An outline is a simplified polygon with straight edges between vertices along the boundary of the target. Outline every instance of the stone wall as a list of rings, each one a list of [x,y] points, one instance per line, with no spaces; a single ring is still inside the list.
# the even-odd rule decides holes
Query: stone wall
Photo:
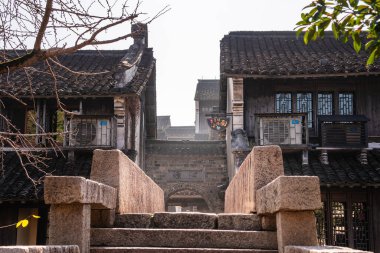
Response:
[[[192,191],[202,196],[211,212],[219,212],[223,211],[224,195],[224,191],[223,187],[217,187],[228,183],[228,178],[226,164],[226,151],[225,142],[219,141],[147,141],[146,146],[146,161],[144,169],[149,176],[164,190],[166,202],[172,195],[184,190]]]

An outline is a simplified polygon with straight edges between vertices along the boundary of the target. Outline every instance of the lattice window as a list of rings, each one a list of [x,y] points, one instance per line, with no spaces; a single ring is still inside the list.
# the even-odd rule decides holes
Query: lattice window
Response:
[[[307,113],[308,127],[311,128],[313,127],[313,117],[312,98],[312,93],[298,93],[297,96],[297,112],[303,113]]]
[[[318,115],[332,115],[333,113],[333,94],[329,93],[319,93],[318,96]]]
[[[347,212],[346,203],[342,202],[332,202],[332,237],[333,235],[332,241],[333,239],[332,244],[336,246],[348,246],[347,216]]]
[[[277,93],[276,95],[276,99],[275,103],[276,113],[291,113],[292,111],[292,106],[291,93]]]
[[[354,248],[367,251],[370,250],[369,247],[368,216],[367,208],[367,204],[363,202],[357,202],[352,204],[352,216],[353,230]]]
[[[354,113],[354,98],[353,93],[340,93],[339,96],[339,114],[342,115],[353,115]]]
[[[327,228],[326,221],[326,217],[325,202],[322,202],[322,209],[317,210],[315,211],[317,230],[317,236],[319,245],[323,246],[326,245],[326,226]]]

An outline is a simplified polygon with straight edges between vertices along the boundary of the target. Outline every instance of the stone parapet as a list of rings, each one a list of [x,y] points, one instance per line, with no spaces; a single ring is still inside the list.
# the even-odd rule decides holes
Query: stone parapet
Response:
[[[116,207],[116,189],[107,185],[86,179],[82,177],[59,176],[48,176],[45,178],[44,195],[45,204],[74,204],[72,203],[90,204],[94,208],[112,209]]]
[[[370,252],[368,251],[363,251],[345,247],[333,246],[286,246],[285,249],[285,253],[361,253]]]
[[[0,253],[80,253],[79,247],[76,245],[72,245],[58,246],[52,245],[50,246],[1,246],[0,249]]]
[[[226,191],[225,200],[225,213],[247,213],[256,212],[256,194],[257,190],[263,187],[278,177],[284,175],[284,171],[281,148],[278,146],[255,146],[253,149],[241,165],[237,173],[230,183]]]
[[[314,176],[280,176],[268,184],[257,191],[256,198],[256,209],[258,214],[273,214],[280,211],[301,211],[316,210],[322,208],[320,189],[319,178]]]
[[[90,179],[115,187],[118,191],[118,195],[116,209],[116,213],[146,213],[161,212],[165,211],[164,197],[164,193],[162,189],[138,167],[138,166],[119,150],[95,150],[94,152]]]

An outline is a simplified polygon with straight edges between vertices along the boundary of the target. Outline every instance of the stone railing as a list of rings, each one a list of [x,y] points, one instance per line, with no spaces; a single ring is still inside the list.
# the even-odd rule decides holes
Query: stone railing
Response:
[[[316,224],[316,219],[313,211],[322,208],[319,180],[319,177],[303,176],[284,176],[284,172],[281,148],[277,146],[256,146],[250,153],[240,167],[238,172],[230,183],[226,191],[225,202],[225,212],[230,213],[256,213],[261,216],[262,221],[262,226],[264,230],[277,230],[277,235],[278,249],[279,253],[327,253],[364,252],[347,248],[326,246],[327,247],[318,247]]]
[[[45,177],[44,195],[45,203],[51,205],[49,215],[49,220],[48,243],[51,245],[78,245],[81,253],[90,253],[90,226],[112,226],[115,218],[115,213],[139,213],[160,212],[164,211],[164,194],[162,189],[158,186],[136,165],[126,156],[121,152],[117,150],[104,151],[95,149],[94,153],[91,174],[91,181],[82,177]]]
[[[76,245],[67,245],[63,246],[0,246],[0,253],[80,253],[79,247]]]

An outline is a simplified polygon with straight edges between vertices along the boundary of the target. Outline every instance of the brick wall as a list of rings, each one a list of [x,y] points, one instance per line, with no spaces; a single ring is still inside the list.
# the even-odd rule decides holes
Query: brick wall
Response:
[[[211,212],[219,212],[223,211],[224,201],[224,191],[223,187],[217,187],[228,182],[228,178],[226,164],[226,149],[225,142],[221,141],[168,141],[148,140],[146,144],[146,159],[144,168],[146,172],[160,187],[164,189],[166,202],[173,195],[184,190],[193,192],[203,198]]]

